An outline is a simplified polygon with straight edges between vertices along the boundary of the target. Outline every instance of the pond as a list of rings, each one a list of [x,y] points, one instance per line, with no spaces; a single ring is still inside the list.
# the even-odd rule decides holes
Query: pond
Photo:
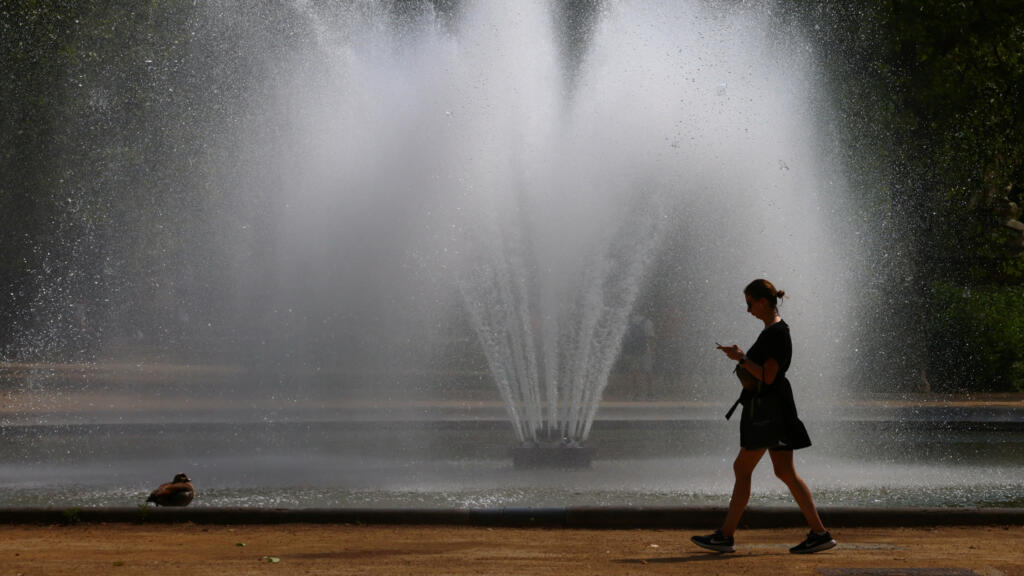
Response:
[[[580,506],[727,505],[732,485],[731,461],[738,447],[737,423],[685,415],[677,417],[638,412],[630,420],[615,412],[596,420],[589,444],[596,452],[591,466],[583,469],[526,470],[513,468],[509,451],[514,441],[508,422],[497,418],[335,421],[330,420],[133,422],[22,424],[0,427],[0,506],[132,506],[143,503],[150,489],[181,471],[189,474],[198,488],[194,507],[474,508]],[[894,507],[1024,507],[1024,426],[1010,409],[1001,413],[888,413],[889,420],[861,414],[845,419],[806,419],[815,446],[796,453],[797,467],[821,506]],[[786,487],[773,477],[767,457],[756,470],[751,505],[792,505]]]

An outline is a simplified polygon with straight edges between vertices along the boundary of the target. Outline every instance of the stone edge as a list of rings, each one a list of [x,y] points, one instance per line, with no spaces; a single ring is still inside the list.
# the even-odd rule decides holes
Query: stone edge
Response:
[[[533,527],[591,529],[712,529],[720,524],[726,513],[725,507],[518,507],[475,509],[374,509],[316,508],[282,509],[199,507],[191,508],[120,507],[43,508],[0,508],[0,525],[62,525],[108,523],[164,524],[183,523],[228,525],[323,524],[402,525],[440,525],[506,527]],[[1024,508],[837,508],[820,508],[822,519],[831,527],[914,527],[1004,525],[1024,525]],[[806,525],[798,508],[755,507],[747,509],[743,518],[743,528],[802,527]]]

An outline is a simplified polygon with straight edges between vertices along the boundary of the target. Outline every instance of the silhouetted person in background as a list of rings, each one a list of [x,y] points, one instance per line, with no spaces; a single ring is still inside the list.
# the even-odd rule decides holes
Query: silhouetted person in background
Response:
[[[654,373],[655,333],[654,324],[650,318],[639,314],[631,314],[622,348],[622,354],[625,358],[629,374],[633,398],[652,400],[654,393]]]

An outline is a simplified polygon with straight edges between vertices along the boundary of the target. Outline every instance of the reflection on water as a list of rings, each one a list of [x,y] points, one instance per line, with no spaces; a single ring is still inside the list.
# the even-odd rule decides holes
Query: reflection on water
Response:
[[[599,450],[591,470],[515,470],[506,454],[510,441],[506,422],[295,422],[291,423],[28,426],[3,427],[0,456],[0,506],[133,506],[142,503],[149,490],[181,470],[190,474],[199,490],[194,506],[474,508],[567,506],[726,505],[732,488],[731,463],[737,443],[735,426],[723,421],[597,421],[591,442]],[[1015,424],[952,427],[941,423],[912,425],[878,422],[808,423],[819,445],[797,453],[798,468],[822,506],[855,506],[1024,507],[1024,429]],[[752,505],[792,505],[784,485],[772,477],[770,462],[763,462],[756,472]]]

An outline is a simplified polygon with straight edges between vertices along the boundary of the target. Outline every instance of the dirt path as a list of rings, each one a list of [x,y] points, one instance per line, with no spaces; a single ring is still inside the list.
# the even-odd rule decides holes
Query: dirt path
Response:
[[[939,568],[945,576],[1024,575],[1024,526],[967,528],[905,529],[840,529],[832,531],[841,545],[830,551],[809,556],[791,556],[786,549],[803,538],[802,530],[749,530],[737,534],[737,554],[723,555],[705,552],[688,543],[691,531],[528,529],[461,527],[316,525],[228,526],[111,524],[63,526],[0,526],[0,576],[111,574],[186,574],[193,576],[232,574],[531,574],[535,575],[656,574],[783,574],[853,576],[859,574],[922,574],[921,568]]]

